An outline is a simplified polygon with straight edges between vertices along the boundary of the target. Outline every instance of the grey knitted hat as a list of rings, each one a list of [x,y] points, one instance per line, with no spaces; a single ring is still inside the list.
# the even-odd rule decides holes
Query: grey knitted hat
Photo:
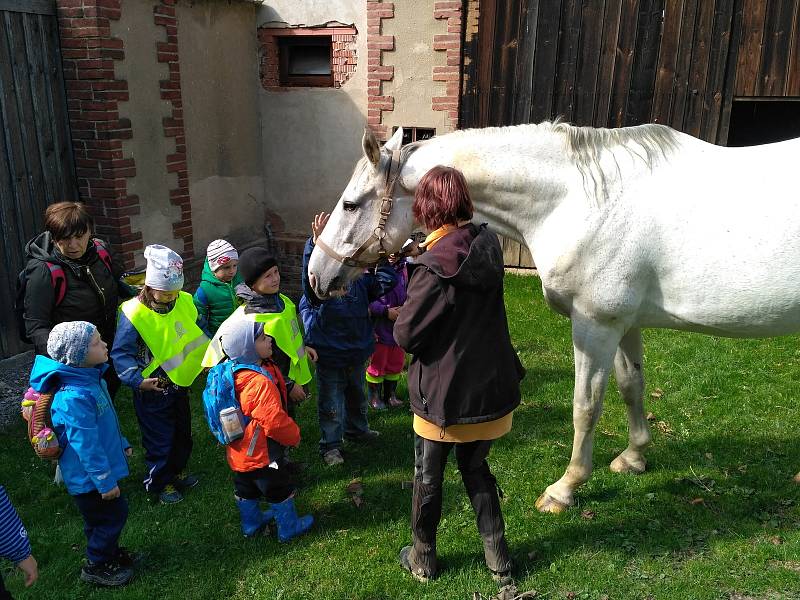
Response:
[[[47,352],[53,360],[74,367],[81,367],[86,357],[91,340],[97,330],[96,325],[83,321],[62,322],[54,326],[49,335],[47,345]]]

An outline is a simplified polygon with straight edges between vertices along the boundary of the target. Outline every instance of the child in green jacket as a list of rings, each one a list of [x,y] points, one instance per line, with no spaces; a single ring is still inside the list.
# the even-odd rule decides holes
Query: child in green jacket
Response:
[[[207,249],[207,260],[204,265],[200,285],[194,295],[194,302],[200,315],[204,316],[208,325],[209,333],[214,334],[220,326],[236,309],[241,303],[236,294],[236,287],[244,281],[238,271],[239,256],[237,250],[227,241],[219,239],[210,243]]]

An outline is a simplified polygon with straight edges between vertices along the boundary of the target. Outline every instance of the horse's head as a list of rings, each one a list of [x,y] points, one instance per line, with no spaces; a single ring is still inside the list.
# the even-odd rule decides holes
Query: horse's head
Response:
[[[403,132],[401,127],[382,148],[373,134],[367,127],[362,140],[364,157],[358,162],[349,183],[337,203],[323,232],[319,237],[308,266],[309,281],[318,297],[324,300],[347,286],[364,272],[364,268],[377,262],[381,255],[398,251],[411,232],[413,225],[412,205],[413,193],[404,188],[399,176],[401,166],[399,158]]]

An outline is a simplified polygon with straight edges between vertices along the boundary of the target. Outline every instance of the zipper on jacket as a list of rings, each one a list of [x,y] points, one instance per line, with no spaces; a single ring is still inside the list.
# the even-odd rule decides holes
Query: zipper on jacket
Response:
[[[91,282],[94,286],[96,290],[100,295],[103,306],[105,307],[106,303],[106,299],[103,291],[97,283],[91,272],[90,268],[88,265],[84,267],[86,269],[86,273]]]
[[[419,370],[418,381],[418,388],[420,392],[420,395],[424,410],[427,415],[428,412],[428,405],[427,400],[424,393],[422,389],[422,370],[421,366]]]

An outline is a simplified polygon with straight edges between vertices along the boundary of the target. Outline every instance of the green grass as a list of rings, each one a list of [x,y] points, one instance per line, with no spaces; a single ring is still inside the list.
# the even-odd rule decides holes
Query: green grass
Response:
[[[520,589],[536,589],[544,598],[650,598],[685,600],[800,597],[800,488],[791,478],[799,470],[800,410],[795,399],[800,375],[800,346],[795,338],[732,340],[668,331],[645,331],[646,410],[655,413],[648,471],[639,477],[611,474],[607,465],[626,445],[626,419],[612,380],[595,441],[595,476],[577,493],[578,506],[563,515],[541,515],[533,509],[537,495],[564,472],[571,447],[572,354],[569,323],[545,307],[537,279],[507,276],[507,302],[512,335],[528,374],[523,383],[523,404],[516,412],[513,431],[495,445],[489,460],[505,493],[504,513]],[[410,492],[400,484],[412,478],[411,417],[405,410],[371,416],[371,425],[383,433],[379,444],[351,451],[344,467],[324,468],[316,455],[317,426],[314,403],[307,402],[298,414],[304,440],[296,456],[310,465],[297,505],[315,514],[318,524],[310,534],[283,546],[273,539],[242,539],[223,450],[211,442],[195,395],[193,467],[204,479],[182,504],[170,507],[149,504],[139,485],[144,469],[138,444],[130,478],[123,483],[131,510],[122,543],[148,554],[146,569],[124,590],[96,590],[76,580],[85,543],[80,516],[65,491],[50,484],[52,469],[36,459],[27,445],[21,425],[0,435],[3,452],[0,476],[28,527],[42,576],[33,591],[26,591],[6,564],[2,573],[18,598],[183,598],[191,599],[327,598],[470,598],[473,591],[491,594],[496,590],[483,565],[481,547],[469,505],[452,462],[446,473],[444,511],[439,540],[441,578],[426,585],[415,582],[396,565],[397,552],[409,539]],[[125,433],[133,442],[139,436],[129,395],[124,394],[116,401]],[[357,510],[344,489],[354,476],[363,479],[365,505]],[[650,398],[656,387],[664,392],[661,398]]]

